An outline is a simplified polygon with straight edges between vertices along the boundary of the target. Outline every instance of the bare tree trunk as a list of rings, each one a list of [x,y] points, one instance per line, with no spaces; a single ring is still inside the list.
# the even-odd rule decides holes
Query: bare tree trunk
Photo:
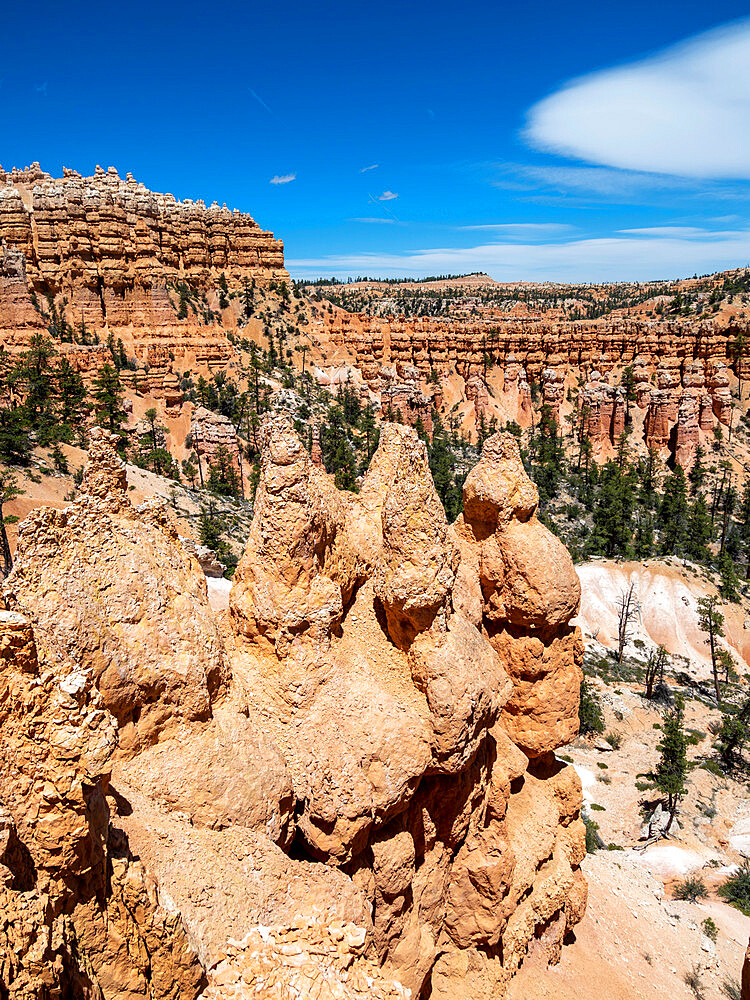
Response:
[[[636,612],[634,604],[634,584],[631,583],[627,591],[623,592],[618,602],[619,613],[618,614],[618,663],[622,663],[624,652],[624,648],[628,637],[630,621],[634,616]]]

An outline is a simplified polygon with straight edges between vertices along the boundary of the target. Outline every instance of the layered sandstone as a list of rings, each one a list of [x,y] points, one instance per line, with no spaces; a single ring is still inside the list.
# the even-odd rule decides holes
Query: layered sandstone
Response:
[[[242,472],[240,444],[236,428],[227,417],[213,412],[202,406],[198,406],[193,414],[190,429],[191,444],[201,466],[202,476],[207,476],[211,465],[215,463],[222,453],[226,461],[235,468],[241,479]]]
[[[94,175],[86,177],[67,169],[61,179],[42,173],[37,166],[35,170],[0,172],[0,242],[25,254],[31,286],[40,294],[67,294],[72,303],[85,287],[101,299],[118,291],[139,286],[145,289],[183,280],[203,289],[216,283],[222,271],[228,281],[288,279],[283,260],[283,243],[261,229],[249,215],[199,201],[178,201],[170,194],[153,193],[129,174],[123,181],[112,166],[106,171],[98,166]]]
[[[448,406],[465,401],[473,407],[459,412],[466,431],[475,435],[481,422],[493,417],[501,424],[510,419],[527,428],[536,420],[533,411],[544,403],[558,424],[570,419],[565,386],[581,385],[578,404],[583,414],[582,433],[591,441],[593,458],[601,463],[614,455],[621,432],[634,426],[638,432],[628,443],[644,450],[652,447],[675,460],[677,426],[683,394],[699,397],[698,419],[701,436],[711,432],[716,423],[730,424],[732,401],[728,362],[736,366],[732,345],[739,333],[746,332],[747,322],[741,318],[681,319],[606,316],[596,320],[551,320],[544,316],[505,314],[474,318],[457,304],[449,317],[408,319],[398,316],[354,314],[335,307],[316,313],[311,333],[323,357],[346,351],[384,417],[393,412],[393,389],[382,373],[393,371],[410,373],[398,390],[401,418],[414,426],[420,408],[419,399],[437,379],[440,389],[432,399],[445,419]],[[690,464],[696,448],[680,446],[681,458]],[[632,368],[632,395],[625,389],[625,368]],[[532,405],[532,385],[541,387],[541,399]],[[457,378],[464,389],[456,394],[449,387]],[[691,405],[684,403],[683,424]],[[682,436],[693,432],[685,426]]]
[[[235,355],[218,319],[216,289],[222,274],[235,289],[250,281],[262,288],[275,280],[288,280],[283,257],[283,244],[246,214],[200,201],[178,201],[171,195],[151,192],[129,174],[123,181],[112,166],[87,178],[67,168],[62,178],[52,178],[35,164],[30,168],[0,173],[0,335],[6,344],[27,343],[31,332],[47,328],[46,301],[55,301],[72,327],[105,341],[109,334],[121,340],[142,365],[150,366],[149,350],[156,347],[182,356],[184,367],[203,365],[226,367]],[[179,315],[179,287],[188,290],[185,315]]]

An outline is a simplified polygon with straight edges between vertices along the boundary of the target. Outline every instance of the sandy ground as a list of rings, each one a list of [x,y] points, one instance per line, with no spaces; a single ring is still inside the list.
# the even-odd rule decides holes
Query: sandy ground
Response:
[[[578,621],[585,635],[593,637],[610,649],[617,645],[618,616],[617,599],[633,582],[638,604],[638,613],[630,639],[630,650],[634,640],[640,639],[652,644],[662,644],[673,655],[686,657],[697,665],[708,665],[709,656],[704,634],[698,627],[697,602],[700,597],[717,594],[717,590],[702,568],[673,558],[640,562],[621,562],[613,560],[596,560],[576,566],[582,586],[582,602]],[[743,669],[750,669],[750,621],[747,608],[743,605],[723,604],[721,609],[725,617],[726,644],[742,662]]]
[[[634,852],[601,851],[587,857],[583,865],[589,884],[589,902],[585,917],[575,930],[575,941],[564,948],[560,964],[548,969],[532,956],[511,983],[507,1000],[690,1000],[696,997],[683,978],[693,969],[697,970],[705,1000],[727,1000],[722,986],[726,980],[738,984],[750,927],[750,919],[726,904],[713,899],[694,904],[667,899],[662,881],[652,874],[648,861]],[[709,916],[719,928],[716,946],[705,936],[700,925]]]

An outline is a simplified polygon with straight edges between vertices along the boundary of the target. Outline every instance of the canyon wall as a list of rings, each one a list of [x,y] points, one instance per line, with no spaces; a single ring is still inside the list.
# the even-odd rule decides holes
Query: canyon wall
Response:
[[[53,178],[36,164],[29,168],[0,173],[0,337],[5,345],[27,344],[30,333],[47,330],[48,320],[41,314],[48,298],[62,305],[69,324],[103,340],[110,334],[122,340],[140,362],[149,363],[148,349],[159,346],[184,356],[184,367],[198,363],[226,365],[233,353],[223,328],[215,290],[223,273],[228,285],[238,289],[246,280],[265,288],[272,280],[287,280],[282,242],[260,228],[249,215],[199,201],[178,201],[171,195],[151,192],[129,174],[124,181],[112,167],[86,178],[67,168],[62,178]],[[177,285],[188,286],[191,294],[182,317],[178,316]]]
[[[309,459],[287,414],[277,414],[262,427],[262,469],[250,535],[230,593],[229,612],[216,621],[208,608],[204,578],[160,505],[132,506],[111,435],[95,430],[80,497],[63,511],[35,510],[21,527],[17,562],[6,584],[0,683],[11,685],[0,718],[5,778],[0,795],[7,835],[0,843],[8,907],[25,908],[23,942],[15,930],[0,932],[0,982],[19,984],[10,996],[47,998],[38,982],[66,987],[89,975],[83,998],[190,998],[204,988],[207,999],[293,997],[324,985],[331,997],[430,995],[431,1000],[497,1000],[530,948],[556,962],[567,933],[583,914],[587,888],[579,867],[586,851],[579,779],[553,752],[576,735],[582,643],[569,621],[579,608],[580,588],[569,555],[536,518],[537,490],[525,474],[514,438],[495,434],[465,484],[463,517],[449,526],[431,479],[424,444],[410,428],[387,423],[359,494],[344,493]],[[44,650],[64,649],[77,665],[38,669],[31,623]],[[31,884],[53,904],[29,908]],[[113,916],[123,890],[133,905]],[[40,934],[56,946],[33,950]]]
[[[613,455],[625,427],[635,430],[629,446],[657,449],[662,458],[679,462],[687,472],[694,464],[698,446],[709,449],[716,427],[729,427],[733,412],[730,376],[743,365],[735,356],[736,337],[747,335],[747,321],[632,319],[605,318],[587,321],[550,321],[543,318],[443,319],[412,319],[373,317],[333,308],[316,312],[311,335],[319,350],[318,371],[323,384],[347,377],[340,353],[346,350],[352,370],[359,372],[383,419],[394,417],[432,431],[434,408],[445,422],[456,410],[465,430],[473,437],[480,424],[494,418],[500,427],[509,419],[526,428],[534,421],[533,410],[546,403],[559,426],[566,420],[576,436],[590,439],[593,458],[600,463]],[[533,405],[532,385],[538,394]]]
[[[382,366],[408,364],[416,367],[425,379],[434,368],[440,376],[450,367],[467,380],[471,375],[486,374],[487,367],[496,364],[503,368],[514,362],[521,362],[529,378],[539,383],[544,369],[578,368],[586,380],[592,371],[607,373],[640,357],[653,367],[664,358],[676,358],[681,363],[696,359],[728,361],[730,344],[740,331],[747,335],[750,322],[739,319],[728,325],[713,319],[673,319],[604,317],[592,320],[550,320],[543,317],[510,317],[438,319],[433,318],[373,317],[333,308],[321,311],[313,326],[319,337],[337,347],[345,347],[352,354],[369,385],[378,386]]]

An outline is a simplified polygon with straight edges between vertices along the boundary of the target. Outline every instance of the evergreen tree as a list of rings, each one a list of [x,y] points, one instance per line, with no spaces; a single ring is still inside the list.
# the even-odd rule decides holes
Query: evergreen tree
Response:
[[[717,641],[725,635],[723,627],[725,618],[719,609],[719,598],[715,596],[706,596],[698,599],[698,609],[699,627],[707,636],[705,642],[709,645],[714,685],[717,704],[721,704],[721,697],[719,679],[719,662]]]
[[[664,832],[668,834],[671,827],[681,799],[687,792],[686,781],[688,772],[687,749],[687,741],[684,726],[684,698],[680,695],[676,695],[674,708],[666,709],[662,716],[662,738],[656,749],[660,752],[660,758],[655,769],[649,776],[653,787],[662,793],[666,798],[669,819]]]
[[[693,496],[697,496],[701,491],[705,483],[706,477],[706,470],[703,461],[705,454],[704,449],[699,444],[696,449],[695,458],[695,462],[688,476],[690,487],[690,491]]]
[[[714,747],[718,752],[721,760],[725,767],[730,768],[736,765],[741,758],[750,733],[750,697],[748,697],[738,710],[724,710],[721,725],[717,733],[717,737]]]
[[[119,436],[118,451],[124,453],[126,436],[122,426],[128,417],[123,406],[123,395],[122,386],[118,372],[113,366],[106,364],[102,368],[93,383],[93,389],[92,396],[95,402],[95,411],[96,417],[100,424],[111,432]]]
[[[23,409],[19,407],[0,408],[0,460],[14,465],[28,465],[31,457],[32,447],[31,438]]]
[[[711,519],[707,505],[703,497],[699,494],[689,506],[686,522],[686,528],[684,540],[684,554],[690,559],[696,562],[705,564],[710,560],[710,554],[708,548],[712,533]]]
[[[719,587],[719,593],[724,600],[733,603],[739,603],[741,599],[739,588],[740,581],[735,571],[734,564],[728,552],[724,551],[719,556],[717,563],[717,567],[721,577],[721,581]]]
[[[684,472],[681,466],[677,465],[674,472],[664,481],[664,490],[658,514],[658,524],[660,531],[660,547],[663,555],[680,554],[684,551],[687,534],[688,506],[687,495],[687,487]]]
[[[4,505],[11,502],[24,493],[24,490],[19,487],[16,477],[9,470],[0,469],[0,573],[7,577],[13,565],[12,555],[6,530],[6,525],[17,522],[18,518],[14,515],[5,515],[4,510]]]
[[[630,468],[620,468],[616,462],[609,460],[602,470],[599,482],[599,488],[593,514],[595,532],[591,542],[595,550],[610,557],[616,556],[631,557],[633,553],[634,484]]]
[[[57,374],[57,381],[59,389],[59,404],[60,440],[71,441],[75,435],[81,444],[85,444],[85,428],[84,419],[86,391],[83,381],[79,373],[74,370],[66,358],[62,358],[59,363]]]
[[[222,444],[217,447],[212,460],[209,464],[209,468],[207,480],[207,487],[215,493],[224,496],[239,496],[241,489],[240,475],[235,461],[226,446]]]
[[[428,445],[429,463],[436,490],[445,510],[448,521],[452,523],[461,511],[463,504],[462,488],[456,480],[456,460],[447,435],[436,413],[432,442]]]

